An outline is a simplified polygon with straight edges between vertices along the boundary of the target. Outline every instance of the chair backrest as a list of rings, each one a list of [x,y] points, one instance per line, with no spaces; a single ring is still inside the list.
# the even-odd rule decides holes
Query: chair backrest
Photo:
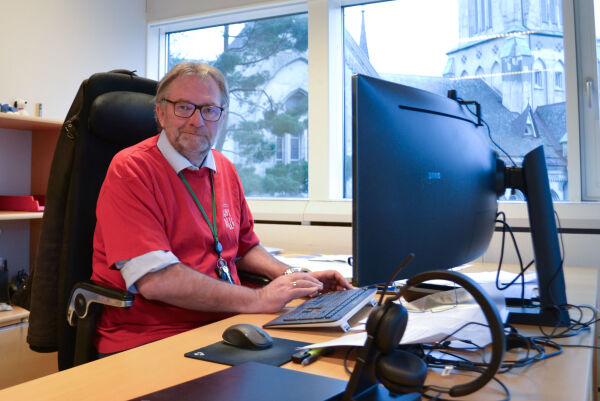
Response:
[[[70,109],[59,136],[52,164],[46,197],[46,204],[37,257],[31,276],[30,323],[27,340],[33,350],[44,352],[58,350],[59,370],[72,367],[75,332],[66,322],[66,314],[68,299],[75,283],[90,279],[92,268],[93,237],[96,221],[95,211],[97,198],[109,164],[115,154],[122,149],[159,133],[154,117],[154,98],[157,82],[124,71],[95,74],[83,82]]]

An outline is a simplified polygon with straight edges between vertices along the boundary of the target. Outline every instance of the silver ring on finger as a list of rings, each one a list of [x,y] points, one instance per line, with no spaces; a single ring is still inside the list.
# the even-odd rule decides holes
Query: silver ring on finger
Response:
[[[293,280],[292,285],[294,288],[297,286],[297,282],[295,281],[294,282]]]

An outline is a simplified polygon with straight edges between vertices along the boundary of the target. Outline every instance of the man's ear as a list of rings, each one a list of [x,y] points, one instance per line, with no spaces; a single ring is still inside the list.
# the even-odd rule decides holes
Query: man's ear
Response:
[[[162,106],[161,107],[161,102],[155,104],[155,112],[158,122],[162,129],[163,127],[164,129],[165,113],[165,112]]]

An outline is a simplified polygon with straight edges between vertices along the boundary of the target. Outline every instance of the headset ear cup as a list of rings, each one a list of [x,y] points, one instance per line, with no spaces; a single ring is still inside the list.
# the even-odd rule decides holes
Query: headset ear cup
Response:
[[[366,325],[366,330],[368,334],[373,336],[377,333],[378,329],[379,323],[386,311],[387,305],[382,306],[375,306],[369,315]]]
[[[375,369],[377,378],[391,393],[402,394],[422,391],[427,374],[427,367],[424,361],[416,355],[405,351],[397,350],[387,355],[380,355],[377,359]]]
[[[376,347],[382,354],[389,354],[397,348],[404,333],[408,322],[408,313],[405,308],[401,305],[390,302],[385,307],[385,313],[381,317],[375,340]]]

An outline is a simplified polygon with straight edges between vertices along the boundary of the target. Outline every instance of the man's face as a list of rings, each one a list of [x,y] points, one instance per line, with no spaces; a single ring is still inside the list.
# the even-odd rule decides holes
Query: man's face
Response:
[[[177,117],[174,113],[174,104],[163,101],[156,105],[156,110],[159,121],[165,132],[168,139],[174,148],[194,164],[199,165],[215,142],[221,123],[224,119],[224,113],[218,121],[213,122],[204,120],[200,114],[200,110],[195,110],[193,115],[188,118]],[[184,75],[176,78],[168,88],[165,98],[174,102],[182,101],[199,105],[208,105],[221,106],[221,94],[215,81],[209,77],[202,79],[195,76],[188,76]]]

